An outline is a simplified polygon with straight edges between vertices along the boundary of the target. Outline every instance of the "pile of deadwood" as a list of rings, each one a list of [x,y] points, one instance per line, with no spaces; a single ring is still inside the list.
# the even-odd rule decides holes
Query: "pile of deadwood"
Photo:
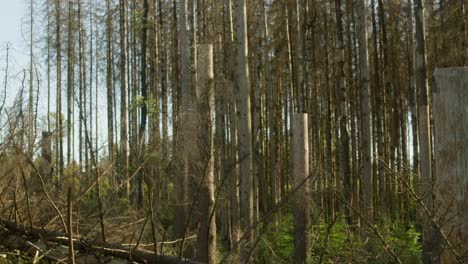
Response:
[[[28,255],[33,259],[33,263],[39,263],[41,259],[48,260],[48,261],[65,263],[69,262],[69,241],[65,233],[47,230],[35,227],[23,227],[18,225],[14,222],[0,218],[0,245],[13,250],[18,250]],[[172,264],[202,264],[193,260],[181,259],[176,256],[155,255],[154,252],[134,247],[127,247],[120,244],[109,243],[87,240],[81,237],[73,237],[75,264],[88,264],[109,263],[113,264],[126,263],[149,263]]]

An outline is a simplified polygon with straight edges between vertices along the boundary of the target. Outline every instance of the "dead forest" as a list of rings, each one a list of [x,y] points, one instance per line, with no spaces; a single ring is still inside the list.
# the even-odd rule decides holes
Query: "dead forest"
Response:
[[[468,0],[21,0],[25,2],[23,25],[24,51],[29,61],[18,71],[12,71],[12,42],[0,44],[0,263],[267,263],[423,263],[427,264],[468,263],[468,67]]]

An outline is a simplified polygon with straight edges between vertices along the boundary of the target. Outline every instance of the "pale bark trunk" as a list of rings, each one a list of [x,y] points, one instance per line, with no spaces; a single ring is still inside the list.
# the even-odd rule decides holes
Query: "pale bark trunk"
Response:
[[[466,256],[467,249],[458,243],[468,241],[468,202],[466,190],[468,190],[468,141],[468,117],[466,113],[466,107],[468,103],[468,68],[449,68],[445,69],[436,69],[435,74],[436,87],[433,97],[434,121],[435,125],[434,136],[434,144],[435,168],[434,172],[435,184],[435,208],[437,208],[436,217],[439,223],[444,223],[440,230],[447,237],[450,244],[441,252],[440,263],[451,263],[464,262],[459,256]],[[450,248],[451,244],[455,248]]]
[[[212,125],[213,119],[211,114],[212,108],[213,80],[214,82],[213,69],[213,46],[209,44],[202,44],[197,46],[198,61],[197,70],[197,85],[199,92],[197,107],[198,123],[197,128],[198,134],[196,138],[197,155],[193,158],[196,163],[199,196],[198,203],[198,211],[199,219],[197,239],[197,259],[203,262],[210,263],[216,263],[216,231],[214,205],[215,205],[214,194],[214,167],[213,136]]]

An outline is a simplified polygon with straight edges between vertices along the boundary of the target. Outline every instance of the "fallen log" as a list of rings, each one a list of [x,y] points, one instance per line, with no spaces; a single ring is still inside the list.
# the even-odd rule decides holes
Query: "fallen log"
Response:
[[[67,258],[67,255],[62,253],[59,249],[47,249],[47,246],[41,242],[37,243],[33,243],[29,241],[25,236],[18,235],[7,230],[0,230],[0,244],[10,249],[11,250],[15,250],[23,252],[33,258],[33,263],[37,263],[37,259],[44,258],[56,262],[66,262]]]
[[[175,256],[157,255],[150,251],[138,248],[131,247],[131,248],[115,243],[106,243],[88,240],[83,237],[75,236],[74,239],[75,250],[91,252],[98,252],[104,255],[110,256],[140,263],[171,264],[203,264],[200,262],[187,259],[182,259]],[[68,239],[65,233],[55,231],[51,231],[36,227],[28,228],[24,228],[11,221],[0,218],[0,224],[3,228],[0,233],[1,244],[7,247],[23,251],[26,251],[31,248],[26,237],[33,238],[37,240],[43,241],[43,244],[52,243],[68,245]],[[45,258],[47,256],[44,251]]]

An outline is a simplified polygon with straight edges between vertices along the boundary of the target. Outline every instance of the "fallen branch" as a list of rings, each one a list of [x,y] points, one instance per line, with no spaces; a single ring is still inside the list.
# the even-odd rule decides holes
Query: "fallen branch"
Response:
[[[87,240],[82,237],[75,237],[74,240],[75,250],[79,251],[80,250],[88,252],[98,252],[105,255],[142,263],[175,264],[203,264],[200,262],[179,258],[175,256],[156,255],[151,251],[138,248],[129,248],[117,243],[107,243]],[[53,243],[68,245],[68,237],[63,233],[55,231],[50,231],[34,227],[27,230],[15,224],[14,222],[0,218],[0,226],[4,226],[4,230],[0,230],[0,240],[3,245],[10,248],[25,251],[31,248],[29,241],[24,237],[29,237],[38,240],[42,240],[44,244]],[[51,258],[57,257],[49,253]],[[46,254],[45,258],[50,258]],[[8,240],[4,238],[9,238]]]

